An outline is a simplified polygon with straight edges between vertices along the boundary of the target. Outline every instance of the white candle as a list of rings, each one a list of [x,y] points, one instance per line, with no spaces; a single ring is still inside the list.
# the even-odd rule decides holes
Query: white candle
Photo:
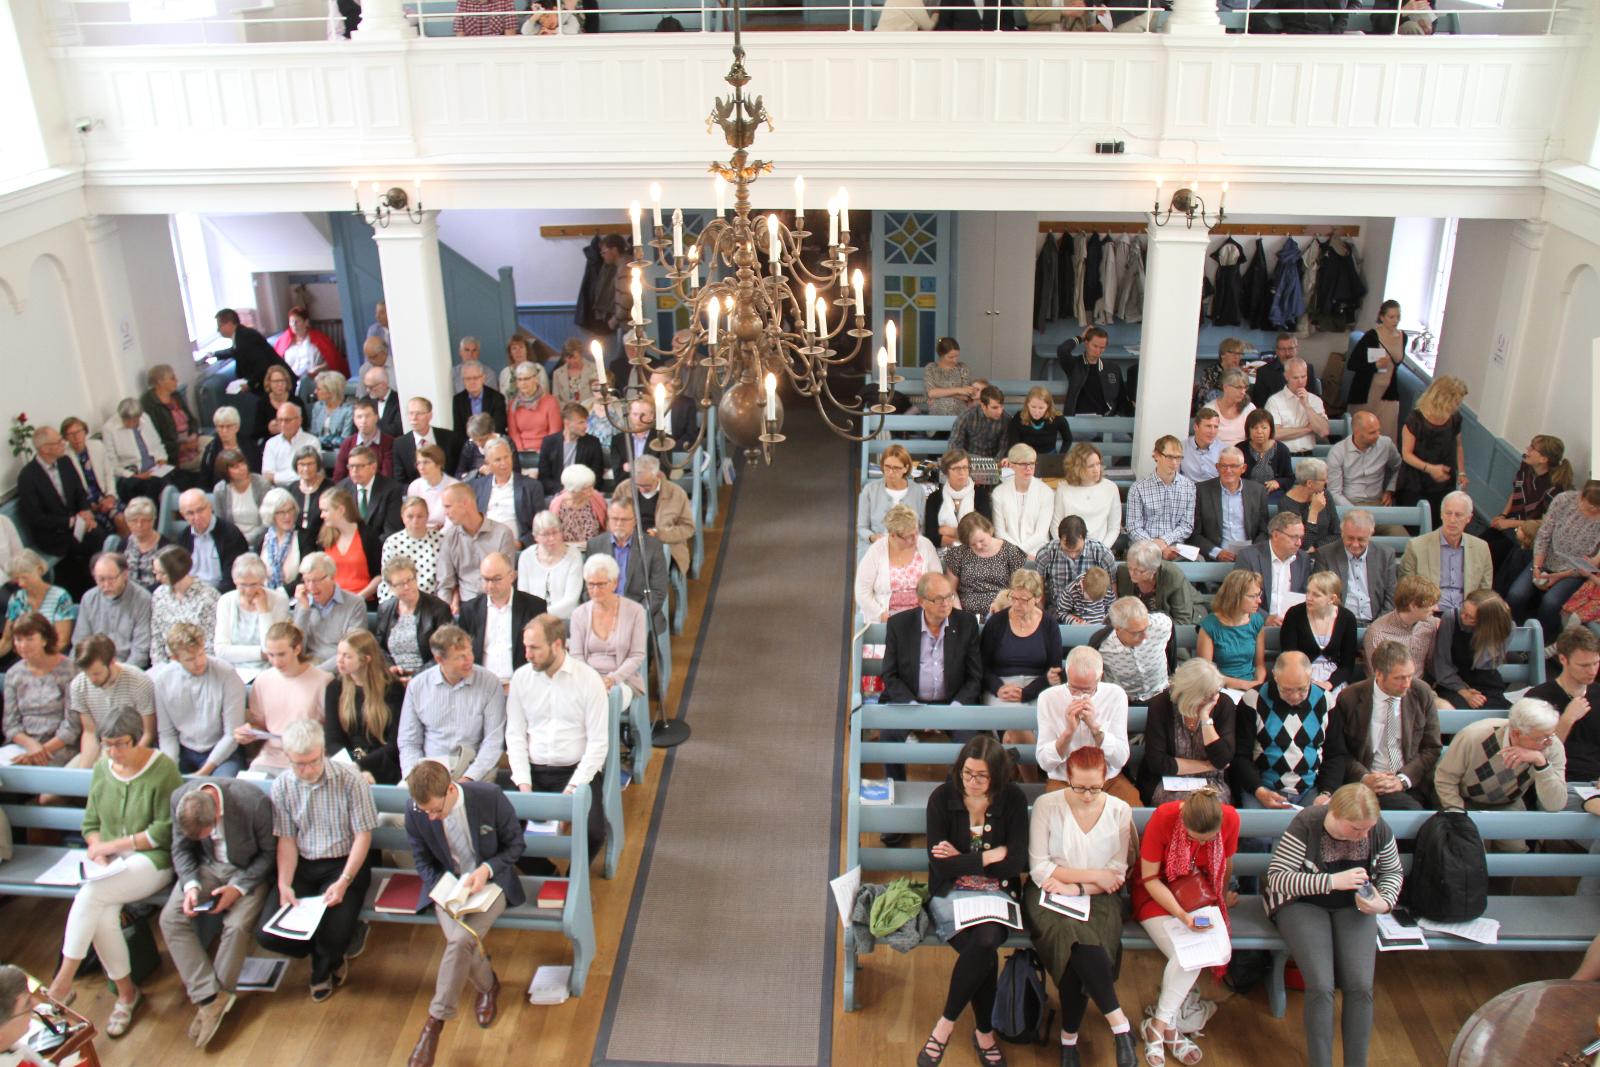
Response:
[[[633,245],[636,249],[642,245],[641,234],[641,207],[639,201],[635,200],[630,203],[629,211],[632,227],[632,239]]]
[[[878,350],[878,357],[879,371],[878,384],[881,391],[887,393],[889,386],[889,371],[890,363],[888,351],[881,345]]]
[[[818,321],[818,328],[819,335],[824,336],[828,335],[827,314],[827,302],[823,297],[818,297],[815,302]]]
[[[816,297],[814,284],[807,282],[805,289],[805,312],[806,332],[815,333],[816,324],[815,317],[815,311]]]
[[[731,329],[735,304],[734,298],[730,295],[724,297],[726,315]]]
[[[633,311],[632,322],[637,325],[643,325],[645,321],[642,300],[642,281],[640,268],[634,267],[631,273],[630,291],[633,305]]]
[[[847,190],[841,187],[838,192],[839,220],[840,232],[846,234],[850,233],[849,214],[849,198]]]
[[[1226,180],[1221,183],[1221,195],[1219,203],[1219,214],[1225,213],[1225,208],[1226,198],[1229,188],[1229,184]]]
[[[690,290],[699,288],[700,282],[699,246],[697,245],[690,248],[689,255],[691,265]]]
[[[717,217],[725,217],[725,206],[724,202],[725,190],[725,183],[719,175],[712,178]]]
[[[797,176],[794,183],[795,199],[795,229],[804,229],[804,216],[805,212],[804,197],[805,182],[802,176]]]
[[[414,181],[414,206],[420,209],[421,205],[422,191],[422,179],[419,178]]]
[[[769,262],[776,264],[779,260],[779,223],[776,214],[768,214],[767,219],[767,227],[769,243]]]
[[[602,345],[598,340],[592,340],[590,348],[595,365],[597,382],[603,383],[607,381],[607,376],[605,368]]]
[[[681,209],[675,208],[672,217],[673,249],[674,261],[681,260],[683,253],[683,234],[682,230],[683,220]]]
[[[654,228],[658,230],[663,227],[661,208],[661,188],[659,183],[652,182],[649,188],[649,194],[652,202],[653,224]]]
[[[863,278],[862,271],[858,268],[853,272],[852,283],[855,294],[854,300],[855,304],[855,311],[858,316],[864,315]]]
[[[765,415],[768,421],[776,421],[777,415],[776,386],[776,375],[770,372],[765,375],[766,405]]]
[[[658,428],[666,426],[667,410],[666,389],[663,383],[657,382],[654,390],[656,414],[655,424]]]
[[[1155,182],[1155,200],[1158,210],[1162,203],[1162,191],[1164,182],[1162,177],[1158,177]]]
[[[838,233],[838,206],[837,197],[828,201],[829,229],[828,247],[832,248],[839,244]]]
[[[718,331],[719,306],[717,300],[713,297],[707,304],[707,343],[710,348],[714,349],[717,343]]]
[[[892,320],[886,318],[884,328],[886,347],[886,354],[890,363],[896,363],[897,324]]]

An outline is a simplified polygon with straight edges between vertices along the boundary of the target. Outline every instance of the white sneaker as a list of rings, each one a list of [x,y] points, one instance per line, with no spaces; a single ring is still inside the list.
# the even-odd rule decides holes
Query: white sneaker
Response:
[[[1176,1022],[1176,1028],[1183,1034],[1194,1035],[1202,1033],[1205,1026],[1218,1010],[1218,1003],[1203,998],[1195,991],[1191,990],[1181,1005]],[[1154,1019],[1156,1006],[1152,1004],[1145,1007],[1145,1015]]]

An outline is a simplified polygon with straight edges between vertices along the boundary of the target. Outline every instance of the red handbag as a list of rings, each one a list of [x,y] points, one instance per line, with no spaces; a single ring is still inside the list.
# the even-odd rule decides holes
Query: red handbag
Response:
[[[1192,872],[1167,883],[1168,887],[1182,910],[1191,914],[1205,907],[1216,905],[1220,902],[1209,881],[1198,872]]]

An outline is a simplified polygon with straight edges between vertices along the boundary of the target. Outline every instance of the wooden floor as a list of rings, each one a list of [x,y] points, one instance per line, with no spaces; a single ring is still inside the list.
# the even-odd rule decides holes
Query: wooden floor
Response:
[[[349,982],[324,1004],[314,1004],[308,997],[309,961],[295,961],[277,993],[244,993],[205,1053],[198,1052],[185,1035],[193,1012],[169,957],[145,985],[146,1002],[128,1035],[118,1041],[97,1037],[100,1058],[109,1067],[128,1065],[179,1067],[218,1062],[263,1067],[405,1065],[427,1013],[443,940],[435,926],[374,923],[365,954],[352,962]],[[486,940],[502,985],[499,1020],[488,1031],[477,1028],[465,997],[456,1020],[445,1027],[436,1063],[441,1067],[465,1067],[505,1063],[525,1067],[569,1067],[590,1062],[655,799],[664,752],[657,749],[644,784],[634,784],[622,792],[628,839],[616,879],[591,878],[598,949],[583,996],[554,1007],[528,1005],[525,992],[537,965],[571,963],[568,943],[558,935],[519,931],[493,931]],[[57,964],[68,902],[31,898],[0,898],[0,960],[19,965],[47,981]],[[721,541],[721,529],[706,531],[703,577],[689,584],[689,608],[683,635],[673,638],[673,676],[668,706],[677,709]],[[115,998],[103,980],[80,979],[75,1007],[102,1028]],[[718,523],[727,513],[729,489],[723,487]]]

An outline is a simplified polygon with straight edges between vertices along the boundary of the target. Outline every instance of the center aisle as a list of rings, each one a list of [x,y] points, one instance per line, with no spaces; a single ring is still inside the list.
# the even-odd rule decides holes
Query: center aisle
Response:
[[[713,586],[680,707],[694,731],[689,741],[669,756],[596,1047],[594,1063],[821,1065],[830,1061],[833,930],[825,889],[833,857],[840,694],[845,665],[851,513],[850,446],[804,411],[790,419],[772,465],[746,464],[735,491]]]

